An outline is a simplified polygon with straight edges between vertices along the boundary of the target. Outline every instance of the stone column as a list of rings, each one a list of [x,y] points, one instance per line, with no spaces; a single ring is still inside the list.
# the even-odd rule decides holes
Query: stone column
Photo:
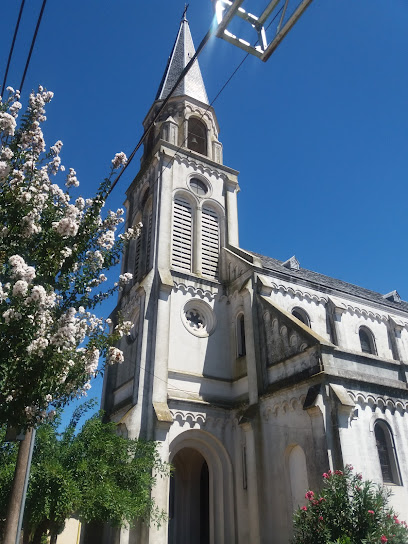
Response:
[[[237,192],[239,191],[239,187],[236,181],[227,180],[226,185],[226,202],[227,224],[227,242],[232,245],[237,247],[239,246],[238,229],[238,222],[237,199]]]
[[[162,510],[168,513],[169,509],[169,492],[170,476],[168,475],[156,474],[156,483],[152,490],[152,497],[157,507]],[[155,439],[159,444],[159,452],[162,462],[168,462],[169,458],[169,446],[168,431],[170,426],[168,422],[159,422],[156,428]],[[168,521],[163,521],[159,528],[152,524],[149,529],[149,544],[167,544],[168,540]]]
[[[246,457],[246,476],[248,499],[249,536],[249,542],[252,544],[260,544],[259,506],[258,501],[258,476],[254,433],[251,422],[240,423],[245,433]]]
[[[170,273],[159,270],[159,279],[160,283],[159,290],[159,294],[157,302],[157,316],[155,336],[155,344],[154,365],[153,370],[154,374],[153,383],[153,392],[152,399],[154,403],[167,403],[168,382],[168,365],[169,343],[170,315],[170,296],[173,285],[173,282]]]
[[[244,306],[245,341],[246,343],[246,357],[248,380],[248,387],[249,403],[250,405],[258,403],[258,382],[256,360],[253,323],[252,308],[252,297],[248,287],[243,294]]]

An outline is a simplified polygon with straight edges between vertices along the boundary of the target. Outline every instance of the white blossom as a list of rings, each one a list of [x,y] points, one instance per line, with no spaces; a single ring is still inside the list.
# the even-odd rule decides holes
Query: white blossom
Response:
[[[22,297],[26,295],[28,288],[28,283],[24,280],[19,280],[14,284],[13,289],[13,296],[22,296]]]
[[[6,148],[2,148],[1,153],[0,155],[2,159],[10,160],[14,155],[14,154],[10,148],[8,147],[4,147]]]
[[[11,115],[5,112],[0,112],[0,131],[1,131],[7,136],[13,136],[17,125],[16,124],[15,118]]]
[[[73,187],[71,186],[77,187],[79,186],[79,182],[76,176],[76,171],[72,168],[70,168],[67,177],[66,184],[64,184],[68,187]]]
[[[117,153],[112,161],[113,167],[115,169],[122,165],[125,165],[127,162],[127,158],[124,152],[119,152],[121,153]]]
[[[131,333],[131,329],[135,326],[134,325],[131,321],[124,321],[116,326],[114,330],[114,331],[118,333],[120,337],[125,336],[123,335],[128,335]]]
[[[108,365],[112,365],[118,363],[122,363],[124,360],[123,352],[117,348],[115,347],[110,347],[107,355],[106,362]]]

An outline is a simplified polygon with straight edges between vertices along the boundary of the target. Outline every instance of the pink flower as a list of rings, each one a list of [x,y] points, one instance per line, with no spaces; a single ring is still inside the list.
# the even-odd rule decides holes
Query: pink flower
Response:
[[[372,515],[374,515],[374,511],[372,510],[368,510],[368,513]]]
[[[362,474],[357,474],[357,477],[361,482],[362,478]]]
[[[396,524],[400,524],[400,522],[395,514],[393,517],[394,521]]]
[[[319,516],[319,521],[323,521],[323,516]]]
[[[388,540],[386,536],[384,535],[382,535],[381,538],[381,543],[385,543],[389,541]]]
[[[309,491],[305,494],[305,498],[309,500],[312,500],[314,497],[314,493],[313,491]]]
[[[336,470],[335,473],[337,475],[343,475],[343,472],[340,470]]]
[[[307,511],[307,507],[306,506],[302,506],[301,509],[302,511],[306,512]]]
[[[323,473],[322,477],[326,479],[328,479],[330,477],[328,473]]]

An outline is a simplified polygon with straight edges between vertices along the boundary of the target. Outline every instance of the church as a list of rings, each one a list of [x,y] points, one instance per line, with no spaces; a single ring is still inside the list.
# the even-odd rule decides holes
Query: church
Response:
[[[196,60],[147,134],[140,170],[126,192],[127,228],[142,222],[142,235],[128,246],[122,262],[122,273],[132,272],[134,282],[122,291],[116,310],[133,323],[132,335],[120,341],[125,360],[105,373],[102,407],[127,437],[157,440],[161,457],[175,467],[171,477],[158,479],[152,493],[158,507],[168,512],[168,521],[158,528],[141,524],[117,532],[106,527],[102,541],[111,544],[267,544],[289,544],[293,510],[304,503],[305,490],[320,488],[322,473],[352,464],[365,477],[392,489],[391,504],[404,520],[408,511],[408,303],[401,300],[397,291],[381,294],[302,268],[294,256],[283,262],[251,252],[239,246],[237,204],[239,171],[223,164],[223,145],[219,140],[220,129],[214,109],[209,104],[199,65]],[[184,16],[155,99],[143,123],[146,130],[195,51],[187,20]]]

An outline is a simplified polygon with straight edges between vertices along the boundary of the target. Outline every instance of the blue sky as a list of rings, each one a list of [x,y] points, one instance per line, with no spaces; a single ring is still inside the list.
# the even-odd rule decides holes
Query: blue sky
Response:
[[[225,164],[239,170],[241,191],[239,198],[240,244],[244,248],[284,260],[295,254],[302,266],[383,293],[397,289],[404,300],[408,300],[407,267],[408,79],[408,3],[404,0],[315,0],[266,64],[250,56],[214,104],[221,130]],[[62,162],[77,171],[82,196],[91,196],[107,171],[112,157],[118,150],[130,154],[142,133],[141,123],[154,98],[178,29],[184,1],[152,0],[148,2],[93,0],[48,0],[22,97],[24,102],[30,89],[40,84],[55,92],[44,131],[48,145],[60,138],[64,143]],[[221,40],[213,38],[199,58],[208,96],[211,101],[246,53]],[[26,6],[7,84],[18,88],[41,0],[30,0]],[[191,0],[187,17],[197,46],[213,21],[211,0]],[[3,73],[20,4],[17,0],[4,4],[0,24],[0,73]],[[138,171],[138,154],[113,192],[110,207],[115,208],[123,203],[125,190]],[[245,0],[243,7],[258,15],[267,1]]]

